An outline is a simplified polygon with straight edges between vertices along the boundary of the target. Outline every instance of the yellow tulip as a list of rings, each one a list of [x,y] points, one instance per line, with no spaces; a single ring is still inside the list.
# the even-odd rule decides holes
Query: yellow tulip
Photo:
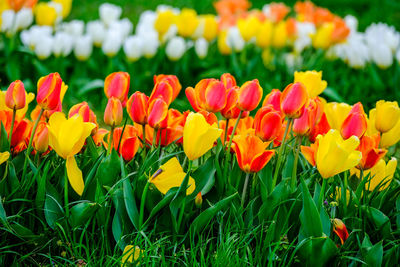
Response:
[[[379,132],[376,128],[375,126],[376,114],[376,108],[369,110],[369,115],[367,120],[368,124],[367,128],[366,135],[371,136],[378,134],[379,134]]]
[[[228,46],[227,41],[228,32],[225,30],[223,30],[218,36],[218,43],[217,41],[218,48],[221,54],[226,55],[231,53],[232,51],[232,49]]]
[[[162,194],[166,194],[171,188],[175,187],[179,187],[183,181],[186,175],[181,166],[177,158],[173,157],[159,168],[151,177],[148,181],[153,184]],[[189,176],[188,187],[185,194],[190,195],[195,189],[195,182],[193,178]]]
[[[192,9],[184,8],[180,11],[182,12],[177,16],[176,21],[177,26],[178,30],[178,34],[184,37],[189,37],[193,35],[195,31],[199,24],[199,19],[198,19],[196,11]]]
[[[396,143],[400,141],[400,119],[393,128],[387,132],[382,134],[380,142],[380,146],[384,148],[386,148],[396,144]]]
[[[325,105],[324,106],[324,110],[329,123],[329,124],[333,130],[334,129],[340,130],[343,122],[345,120],[349,113],[352,107],[349,105],[345,103],[330,102]]]
[[[312,44],[315,48],[319,48],[326,49],[332,44],[332,39],[331,37],[334,30],[334,26],[333,23],[324,23],[323,25],[318,28],[316,33],[312,36]]]
[[[155,29],[157,30],[160,36],[161,39],[163,35],[168,32],[169,29],[172,24],[175,23],[176,16],[173,12],[172,10],[164,10],[166,11],[159,12],[154,24]]]
[[[377,189],[380,191],[386,189],[389,185],[393,178],[397,165],[397,159],[393,157],[387,162],[387,165],[383,159],[379,160],[377,164],[373,167],[363,172],[363,178],[368,176],[370,180],[366,182],[365,187],[366,190],[373,191],[377,186],[382,185]],[[354,173],[360,178],[360,172],[358,169],[354,169]]]
[[[7,151],[5,152],[0,152],[0,165],[7,161],[9,159],[10,155],[11,154]]]
[[[26,113],[28,109],[28,104],[32,102],[35,98],[35,94],[33,93],[26,93],[26,103],[25,107],[16,111],[16,119],[20,119],[22,120],[24,118]],[[8,108],[5,103],[5,95],[6,91],[0,91],[0,111],[3,110],[10,110],[10,111],[12,110]]]
[[[260,28],[261,24],[260,20],[255,16],[253,15],[254,16],[249,16],[246,18],[239,18],[237,22],[237,26],[243,39],[247,42],[251,39],[256,36]]]
[[[275,26],[272,39],[272,46],[274,47],[281,48],[285,46],[288,40],[288,36],[286,28],[286,23],[285,21],[281,21]]]
[[[71,11],[72,3],[73,0],[51,0],[54,2],[58,3],[62,5],[62,17],[65,18],[69,15]]]
[[[50,26],[54,26],[55,22],[57,18],[57,12],[55,8],[47,3],[43,2],[39,2],[35,7],[34,13],[35,15],[35,19],[37,24],[43,26],[45,25]]]
[[[318,148],[316,156],[316,165],[318,170],[323,178],[328,178],[345,171],[350,169],[356,166],[360,161],[362,157],[362,153],[356,150],[360,143],[359,139],[355,136],[350,137],[346,140],[343,139],[339,131],[331,129],[325,136],[319,135],[317,138],[318,142]]]
[[[218,128],[216,123],[209,125],[203,115],[199,113],[190,113],[187,118],[184,126],[183,135],[183,145],[184,151],[189,160],[193,160],[198,158],[203,155],[213,147],[215,141],[221,136],[222,130]]]
[[[273,24],[271,21],[267,20],[260,25],[258,33],[256,37],[256,43],[258,47],[264,48],[271,45],[272,38],[273,32]]]
[[[218,24],[215,16],[210,14],[206,15],[204,15],[200,16],[200,23],[204,28],[203,33],[203,37],[209,42],[215,39],[217,35],[218,31]]]
[[[121,264],[122,262],[121,266],[126,266],[126,264],[133,263],[133,262],[138,260],[142,251],[138,246],[128,245],[124,248]]]
[[[50,117],[48,126],[49,132],[49,145],[55,150],[58,155],[66,160],[66,166],[68,178],[71,186],[78,195],[82,195],[84,187],[84,182],[82,177],[82,173],[78,167],[74,155],[77,154],[82,148],[86,139],[90,134],[95,125],[91,123],[83,122],[82,117],[78,114],[68,119],[66,119],[64,114],[60,112],[56,112]]]
[[[294,76],[294,82],[300,82],[305,85],[306,88],[310,97],[311,98],[315,97],[322,93],[325,89],[327,86],[327,82],[324,80],[322,80],[322,71],[316,72],[318,71],[312,70],[314,71],[299,72],[295,71]]]
[[[376,113],[375,128],[382,133],[384,133],[390,131],[396,124],[399,121],[400,117],[400,109],[398,105],[397,101],[393,101],[393,102],[381,100],[376,103]]]

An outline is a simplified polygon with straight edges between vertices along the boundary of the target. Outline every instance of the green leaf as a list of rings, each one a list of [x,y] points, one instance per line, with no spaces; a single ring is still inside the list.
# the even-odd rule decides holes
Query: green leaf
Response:
[[[82,202],[73,206],[70,210],[70,223],[73,228],[75,228],[85,224],[88,223],[93,216],[98,207],[99,206],[95,203],[87,202]]]
[[[298,253],[300,258],[303,263],[302,266],[314,266],[312,267],[324,266],[331,261],[333,257],[337,255],[338,249],[335,244],[330,238],[326,237],[319,237],[315,238],[308,238],[304,240],[298,244]]]
[[[224,209],[232,202],[234,198],[238,196],[237,192],[232,195],[225,198],[215,204],[198,215],[192,223],[189,230],[190,233],[194,233],[196,234],[203,230],[210,221],[214,218],[217,213],[218,212]]]
[[[191,176],[195,179],[196,187],[195,191],[191,194],[193,200],[200,191],[202,195],[204,195],[210,191],[215,182],[215,174],[216,170],[214,166],[214,157],[209,157],[206,162],[197,169],[196,170]]]
[[[339,93],[331,87],[327,87],[323,92],[323,95],[325,95],[332,99],[333,101],[340,102],[345,102],[345,101],[341,95],[339,95]]]
[[[8,224],[7,218],[5,210],[3,206],[2,199],[1,201],[2,197],[0,195],[0,220],[3,225],[7,226]]]
[[[139,216],[140,216],[138,211],[134,194],[134,190],[131,185],[128,178],[124,178],[126,179],[123,182],[123,188],[124,200],[126,208],[127,213],[132,223],[137,230],[139,229]]]
[[[380,241],[380,242],[369,248],[367,252],[365,253],[364,260],[367,264],[369,266],[374,267],[378,267],[382,265],[383,253],[383,249],[382,242],[384,241]]]
[[[78,92],[78,96],[82,96],[91,92],[96,89],[105,87],[104,86],[104,80],[100,79],[95,79],[90,82],[86,83]]]
[[[178,190],[178,188],[173,188],[169,190],[161,201],[152,209],[148,218],[144,224],[145,225],[147,225],[151,218],[152,218],[163,208],[170,203],[170,202],[176,194]]]
[[[47,176],[50,166],[51,161],[48,161],[45,166],[44,169],[43,174],[38,176],[38,182],[37,180],[38,186],[37,193],[36,195],[35,202],[37,209],[41,209],[42,208],[45,201],[46,187]]]
[[[0,121],[1,126],[0,139],[0,152],[9,151],[8,133],[7,132],[2,122]]]
[[[48,225],[53,229],[54,229],[56,222],[60,220],[60,219],[64,217],[64,212],[62,207],[55,198],[51,195],[50,194],[46,194],[46,198],[44,208],[45,218],[47,222]]]
[[[118,153],[117,153],[114,148],[109,156],[108,154],[101,162],[97,170],[96,177],[102,186],[113,186],[120,172],[120,165]]]
[[[379,210],[372,207],[362,206],[361,209],[365,212],[366,212],[368,218],[376,227],[378,231],[380,231],[385,238],[389,238],[391,236],[392,228],[391,230],[391,225],[389,217]]]
[[[303,208],[300,214],[300,219],[303,230],[305,237],[321,237],[323,232],[321,220],[317,208],[305,183],[303,178],[300,177],[302,187],[303,203]]]

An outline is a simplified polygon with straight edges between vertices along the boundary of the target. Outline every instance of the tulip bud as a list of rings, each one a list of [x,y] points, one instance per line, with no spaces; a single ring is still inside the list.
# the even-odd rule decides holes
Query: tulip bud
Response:
[[[94,113],[90,108],[87,102],[82,102],[71,107],[70,111],[69,109],[68,117],[70,118],[76,114],[78,114],[82,117],[84,122],[90,122],[96,125],[96,126],[92,131],[92,135],[96,133],[98,127],[96,115]]]
[[[41,121],[39,123],[34,136],[32,145],[37,152],[42,153],[46,152],[48,150],[49,142],[49,137],[48,130],[46,122]]]
[[[148,103],[149,97],[148,97],[143,93],[137,91],[128,99],[127,104],[127,110],[128,114],[132,120],[136,123],[143,125],[147,123],[147,117]]]
[[[289,118],[298,118],[302,115],[304,107],[308,100],[308,94],[306,89],[303,84],[299,83],[290,83],[284,90],[281,95],[280,102],[281,109],[284,114]]]
[[[182,57],[186,50],[186,45],[185,40],[181,37],[174,37],[167,43],[166,50],[166,54],[169,59],[173,61],[177,61],[178,60]]]
[[[8,108],[15,110],[21,109],[25,107],[26,103],[26,92],[24,86],[24,84],[19,80],[12,82],[8,88],[5,95],[5,103]]]
[[[178,95],[179,94],[182,87],[177,76],[173,75],[169,75],[162,74],[158,75],[154,75],[153,79],[155,85],[162,82],[166,82],[167,83],[171,86],[172,90],[172,98],[171,102],[175,100]]]
[[[341,242],[342,246],[346,240],[349,236],[347,229],[345,225],[342,220],[341,220],[337,218],[333,219],[333,230],[338,237],[340,238]]]
[[[261,100],[263,92],[263,90],[260,85],[258,80],[254,78],[254,80],[244,83],[240,88],[238,94],[238,108],[244,111],[251,111],[255,109],[258,105]]]
[[[342,124],[341,129],[341,134],[344,139],[347,139],[354,135],[360,138],[363,136],[367,129],[367,119],[365,114],[363,108],[362,104],[359,102],[354,105],[350,111],[349,115],[346,118]]]
[[[46,110],[52,110],[56,109],[59,105],[61,100],[60,98],[62,83],[61,76],[57,73],[52,73],[39,79],[37,86],[38,87],[37,98],[36,98],[38,105],[42,108]]]
[[[238,118],[239,114],[240,114],[240,110],[237,106],[238,94],[238,90],[237,86],[235,86],[230,88],[227,92],[228,92],[227,97],[227,101],[225,106],[224,109],[221,110],[221,114],[224,118],[229,119],[235,118],[234,119]],[[249,112],[245,112],[243,113],[247,113]]]
[[[118,99],[123,103],[127,100],[127,96],[129,91],[130,81],[130,77],[128,73],[126,72],[114,72],[107,76],[104,83],[104,89],[105,95],[109,98],[114,97]]]
[[[274,108],[275,110],[280,111],[281,109],[280,104],[280,100],[282,92],[278,89],[273,89],[265,98],[263,102],[262,106],[267,106],[265,105],[271,104]]]
[[[237,85],[234,76],[233,76],[229,73],[225,73],[223,74],[222,74],[220,79],[223,83],[225,87],[226,90],[228,90]]]
[[[265,142],[274,140],[279,134],[281,130],[282,126],[282,117],[280,113],[274,109],[272,105],[268,105],[259,109],[256,114],[254,118],[254,122],[255,134]]]
[[[303,114],[298,118],[294,120],[293,125],[293,132],[298,135],[308,135],[309,131],[313,128],[316,123],[318,123],[321,118],[322,114],[322,102],[317,98],[313,98],[315,99],[310,99],[308,104],[305,106]]]
[[[93,49],[93,42],[91,36],[87,35],[83,35],[75,38],[74,50],[74,54],[76,58],[80,61],[85,61],[91,56]]]
[[[148,113],[148,125],[155,129],[162,129],[167,127],[168,111],[168,106],[164,99],[160,97],[158,97],[149,104]]]
[[[118,125],[121,124],[123,115],[123,110],[122,105],[120,100],[114,97],[110,97],[104,113],[104,120],[105,124],[106,124],[113,127]]]
[[[195,91],[196,98],[197,102],[201,108],[209,112],[216,112],[220,111],[225,107],[226,103],[226,91],[223,83],[215,79],[204,79],[196,84]]]
[[[203,38],[200,38],[196,40],[194,45],[195,51],[197,55],[200,59],[204,59],[207,55],[208,53],[208,49],[209,45],[207,41]]]
[[[398,105],[397,101],[390,102],[388,101],[381,100],[376,103],[376,112],[375,127],[379,132],[384,133],[390,131],[396,124],[399,121],[400,117],[400,109]]]
[[[201,192],[200,192],[196,195],[195,200],[195,204],[197,208],[201,208],[203,201]]]

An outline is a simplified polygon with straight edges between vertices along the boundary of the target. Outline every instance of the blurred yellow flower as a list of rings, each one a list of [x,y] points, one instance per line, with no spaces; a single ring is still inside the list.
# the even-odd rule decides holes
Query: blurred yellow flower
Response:
[[[393,101],[393,102],[381,100],[376,103],[376,110],[375,127],[379,132],[384,133],[390,131],[396,124],[399,121],[400,117],[400,109],[398,105],[397,101]]]
[[[218,33],[218,26],[216,18],[214,15],[209,14],[207,15],[201,15],[200,18],[200,23],[204,29],[203,30],[203,37],[209,42],[216,38],[216,37]]]
[[[45,2],[41,2],[36,5],[36,6],[34,11],[36,23],[39,25],[43,26],[47,25],[48,26],[54,26],[57,18],[57,12],[55,8],[49,4]]]
[[[274,30],[272,21],[266,20],[260,25],[258,33],[256,37],[256,42],[257,46],[263,48],[267,47],[271,45],[273,32]]]
[[[176,187],[180,187],[186,175],[181,166],[177,158],[173,157],[164,164],[153,174],[149,180],[149,182],[153,184],[162,194],[166,194],[171,188]],[[195,189],[195,182],[193,178],[189,176],[188,187],[185,194],[190,195]]]
[[[82,117],[77,114],[67,120],[62,112],[56,112],[50,117],[48,126],[49,132],[49,145],[55,150],[58,155],[66,160],[66,166],[68,178],[72,188],[74,189],[77,194],[82,195],[84,187],[84,182],[82,177],[82,173],[78,167],[74,157],[82,148],[86,139],[90,134],[95,125],[96,124],[83,122]]]
[[[326,49],[332,44],[332,34],[334,30],[334,24],[329,22],[325,23],[317,29],[317,31],[312,37],[312,44],[315,48],[319,48]]]
[[[237,22],[237,26],[243,39],[247,42],[251,39],[256,36],[260,28],[261,24],[260,20],[255,16],[251,15],[245,18],[239,18]]]
[[[175,24],[176,16],[172,10],[166,10],[158,13],[158,15],[154,23],[154,27],[158,32],[160,36],[160,39],[166,33],[167,33],[170,27],[174,22]]]
[[[199,113],[195,113],[191,112],[188,116],[185,123],[183,133],[183,145],[184,151],[187,157],[191,160],[197,159],[203,155],[213,147],[215,141],[221,136],[222,130],[218,128],[216,122],[212,125],[208,124],[204,116]]]
[[[322,71],[316,72],[318,71],[312,70],[314,71],[309,71],[301,72],[295,71],[294,76],[294,82],[301,82],[306,88],[308,92],[310,98],[316,97],[317,96],[323,92],[327,86],[327,82],[324,80],[322,80]]]
[[[231,53],[232,51],[230,47],[228,46],[227,41],[228,34],[227,30],[222,30],[218,36],[218,48],[221,54],[226,55]]]
[[[69,15],[71,11],[72,3],[73,0],[51,0],[54,2],[58,3],[62,5],[62,17],[65,18]]]
[[[288,40],[288,36],[286,28],[286,23],[285,21],[281,21],[275,26],[272,39],[272,46],[274,47],[281,48],[285,46]]]
[[[180,13],[176,18],[176,22],[178,30],[178,34],[182,36],[183,37],[189,37],[193,35],[197,28],[199,24],[199,19],[195,10],[193,9],[183,8]]]

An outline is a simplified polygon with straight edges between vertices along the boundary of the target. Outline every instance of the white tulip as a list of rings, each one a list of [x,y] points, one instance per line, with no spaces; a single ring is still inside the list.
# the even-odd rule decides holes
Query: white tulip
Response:
[[[22,8],[16,15],[16,26],[17,30],[21,30],[26,28],[30,26],[32,24],[33,20],[33,14],[32,9],[28,8]]]
[[[133,25],[131,21],[129,19],[125,18],[124,19],[117,21],[112,22],[109,26],[108,32],[109,31],[116,31],[120,32],[121,36],[123,40],[131,34],[133,29]]]
[[[61,56],[65,57],[69,55],[72,51],[74,43],[74,41],[73,37],[69,34],[65,32],[57,32],[54,37],[53,46],[53,54],[57,57]]]
[[[155,31],[150,31],[146,33],[139,36],[141,37],[144,43],[143,51],[143,55],[147,58],[152,58],[157,52],[160,44],[159,42],[158,33]]]
[[[119,20],[120,17],[122,13],[122,8],[118,6],[109,3],[105,3],[101,5],[100,4],[99,10],[100,18],[103,22],[105,25],[109,25],[113,22]]]
[[[393,61],[393,55],[391,50],[390,47],[383,43],[376,42],[374,43],[369,43],[370,53],[371,58],[377,66],[384,69],[392,65]]]
[[[93,41],[96,46],[101,46],[102,43],[105,37],[106,31],[105,25],[100,21],[98,20],[94,21],[92,21],[88,22],[86,31],[92,38]]]
[[[242,37],[238,28],[236,26],[234,27],[230,27],[228,31],[227,38],[227,45],[232,49],[237,52],[239,52],[243,50],[245,43],[245,42]]]
[[[182,57],[186,50],[186,46],[185,41],[183,38],[178,36],[173,38],[167,43],[166,50],[166,54],[169,59],[175,61],[179,60]]]
[[[348,15],[344,17],[344,20],[346,24],[349,28],[351,32],[357,32],[358,25],[358,21],[357,18],[351,15]]]
[[[49,26],[42,26],[34,25],[28,30],[21,32],[21,40],[25,46],[29,47],[31,50],[35,50],[35,47],[37,43],[41,41],[44,35],[45,36],[51,37],[52,32],[52,28]]]
[[[74,52],[76,58],[81,61],[85,61],[86,60],[91,56],[93,48],[93,43],[92,39],[90,35],[83,35],[78,37],[77,37],[75,41]]]
[[[3,32],[14,33],[16,30],[15,16],[16,16],[14,11],[12,10],[6,10],[1,13],[1,31]]]
[[[118,53],[121,48],[123,40],[122,33],[117,31],[112,31],[108,30],[105,39],[102,45],[102,49],[103,53],[109,57],[113,57],[114,56]]]
[[[203,38],[200,38],[195,41],[195,46],[194,44],[195,51],[197,55],[200,59],[202,59],[206,57],[208,52],[208,45],[209,45],[207,41]]]
[[[51,36],[43,35],[42,37],[41,35],[40,42],[35,43],[35,47],[34,51],[37,56],[40,60],[43,60],[47,58],[51,55],[52,51],[53,42],[53,38]]]
[[[138,36],[129,36],[125,41],[123,47],[124,52],[129,61],[135,61],[139,59],[143,54],[143,48],[145,44],[142,39]]]
[[[48,1],[48,5],[52,7],[56,10],[57,17],[55,23],[56,25],[61,22],[63,17],[62,16],[62,5],[59,3],[54,2],[50,1],[49,3]]]
[[[73,20],[68,23],[64,23],[63,26],[63,30],[73,36],[79,36],[83,35],[85,26],[85,24],[83,21],[79,20]]]
[[[155,30],[154,27],[154,23],[157,17],[157,13],[153,11],[152,11],[149,10],[145,11],[141,14],[137,25],[136,26],[136,34],[140,35],[143,33],[145,33],[151,30]]]

